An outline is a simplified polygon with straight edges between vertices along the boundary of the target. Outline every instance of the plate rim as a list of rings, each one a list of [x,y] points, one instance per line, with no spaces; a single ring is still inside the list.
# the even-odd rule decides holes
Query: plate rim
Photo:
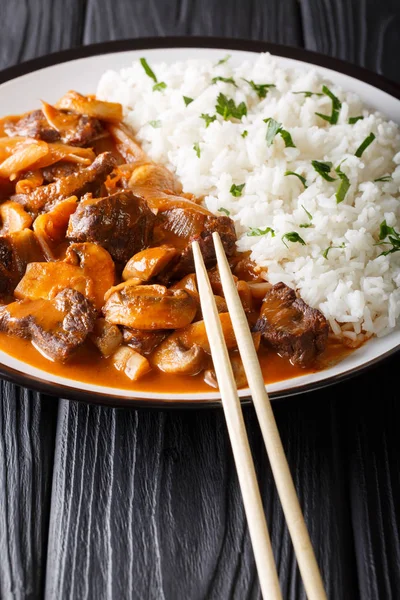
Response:
[[[400,84],[360,66],[307,49],[261,41],[225,37],[185,36],[167,36],[165,37],[145,37],[103,42],[73,48],[44,55],[4,69],[0,71],[0,84],[44,68],[88,57],[135,50],[145,50],[165,48],[188,48],[221,49],[255,52],[269,52],[274,55],[295,60],[329,69],[359,80],[383,91],[400,101]],[[104,393],[79,389],[79,380],[73,380],[75,387],[46,381],[33,375],[27,375],[18,370],[0,363],[0,376],[8,381],[52,396],[112,407],[138,408],[177,409],[221,408],[221,400],[158,399],[127,397],[115,395],[108,396]],[[317,382],[303,384],[290,389],[271,393],[270,397],[274,400],[286,398],[330,386],[349,379],[382,363],[400,351],[400,343],[381,355],[347,371]],[[242,405],[251,403],[251,397],[240,398]]]

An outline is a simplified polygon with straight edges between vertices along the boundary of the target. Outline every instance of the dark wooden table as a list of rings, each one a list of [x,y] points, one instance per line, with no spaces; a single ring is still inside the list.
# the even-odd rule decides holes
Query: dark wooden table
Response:
[[[50,398],[1,381],[0,426],[0,599],[133,599],[198,600],[253,599],[261,597],[223,414],[220,410],[167,412],[107,409]],[[397,371],[399,359],[397,355],[371,372],[340,385],[277,403],[274,410],[330,599],[395,599],[400,597],[400,398]],[[0,3],[1,66],[5,67],[42,54],[82,44],[120,38],[162,35],[212,35],[259,39],[313,49],[354,62],[400,81],[400,5],[398,0],[216,0],[16,0]],[[285,599],[299,599],[305,596],[253,410],[247,408],[245,415],[266,507],[266,512]]]

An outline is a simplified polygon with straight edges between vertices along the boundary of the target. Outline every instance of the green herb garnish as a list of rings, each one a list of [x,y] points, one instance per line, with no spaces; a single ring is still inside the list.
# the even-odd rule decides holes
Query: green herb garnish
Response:
[[[359,158],[361,157],[363,153],[368,147],[375,139],[376,136],[371,132],[364,140],[358,148],[355,153],[355,155]]]
[[[350,187],[350,181],[346,174],[341,170],[341,163],[335,170],[335,171],[338,175],[338,176],[341,181],[337,191],[335,195],[336,197],[337,204],[341,203],[344,199]]]
[[[215,66],[218,66],[227,62],[231,57],[230,53],[229,55],[228,53],[224,58],[218,61]]]
[[[230,118],[235,118],[240,120],[243,116],[247,115],[247,109],[246,105],[243,101],[238,105],[236,105],[233,99],[227,98],[224,94],[220,93],[217,98],[216,112],[222,116],[224,120],[228,120]]]
[[[282,124],[278,122],[272,118],[263,119],[267,126],[266,140],[268,146],[272,145],[274,138],[279,133],[284,141],[286,147],[295,147],[295,144],[294,144],[290,134],[287,130],[283,129]]]
[[[332,163],[330,162],[323,162],[315,160],[314,159],[311,163],[315,171],[322,177],[327,181],[331,182],[337,179],[329,175],[330,172],[332,167]]]
[[[390,244],[393,246],[390,249],[381,253],[380,256],[384,256],[400,251],[400,233],[395,231],[393,227],[388,226],[385,219],[380,226],[380,230],[379,237],[380,243],[375,245]],[[387,237],[388,241],[384,241]]]
[[[339,115],[342,105],[339,99],[331,92],[327,86],[323,85],[322,90],[323,94],[327,95],[332,101],[332,108],[331,115],[326,115],[319,113],[315,113],[316,115],[332,124],[337,124]]]
[[[161,121],[159,120],[154,120],[147,122],[154,128],[160,128],[162,125]]]
[[[391,175],[388,175],[381,177],[374,180],[374,182],[388,182],[393,180],[393,179]]]
[[[357,116],[355,117],[351,117],[348,119],[348,123],[351,124],[355,124],[357,121],[362,120],[365,118],[362,116]]]
[[[245,186],[245,183],[238,185],[233,184],[230,189],[230,193],[235,197],[240,197]]]
[[[217,77],[212,78],[211,84],[215,84],[219,81],[223,81],[222,82],[231,84],[237,87],[237,85],[233,79],[232,77],[228,78],[220,76],[215,76]]]
[[[313,218],[313,217],[309,211],[302,205],[301,206],[310,220],[311,222]]]
[[[192,103],[194,99],[189,97],[183,96],[183,101],[184,99],[185,106],[187,106],[191,103]]]
[[[270,227],[266,227],[265,229],[255,228],[250,228],[248,232],[247,231],[247,236],[253,237],[258,236],[267,235],[269,232],[271,235],[271,237],[275,237],[275,231]]]
[[[289,232],[283,235],[281,239],[286,247],[288,248],[288,246],[285,241],[285,239],[286,239],[291,242],[295,243],[299,243],[302,245],[306,245],[306,242],[302,239],[298,233],[293,231],[294,232]]]
[[[322,256],[326,259],[328,258],[328,254],[331,249],[334,248],[339,249],[341,248],[345,248],[345,244],[344,241],[341,245],[337,246],[331,245],[325,249],[323,253],[322,252]]]
[[[218,212],[222,212],[226,214],[228,216],[230,215],[230,211],[224,208],[225,207],[220,207],[219,209],[218,207]]]
[[[145,72],[155,83],[153,86],[153,91],[159,91],[166,88],[167,87],[165,83],[163,82],[158,82],[158,80],[155,74],[148,64],[145,58],[140,58],[140,62]]]
[[[306,98],[309,97],[314,96],[312,95],[318,96],[322,96],[325,94],[321,93],[317,93],[309,91],[296,91],[298,92],[293,92],[293,94],[304,94]]]
[[[246,130],[244,130],[241,135],[242,138],[246,138],[248,134],[248,131]]]
[[[200,145],[199,147],[199,142],[196,142],[193,146],[193,150],[195,151],[198,158],[200,158],[201,152]]]
[[[217,119],[216,115],[212,115],[204,114],[204,113],[200,115],[200,119],[201,118],[205,121],[205,125],[207,129],[209,125]]]
[[[306,181],[306,179],[301,175],[292,171],[286,171],[284,174],[284,176],[288,176],[292,175],[297,177],[303,184],[305,189],[308,187]]]
[[[166,88],[168,86],[163,82],[157,82],[153,87],[153,91],[160,91]]]
[[[254,81],[250,80],[244,79],[251,87],[257,94],[260,99],[264,99],[267,95],[268,92],[270,88],[276,88],[275,84],[255,84]]]
[[[300,224],[299,227],[302,228],[307,228],[314,227],[314,225],[310,223],[306,223],[304,224]]]

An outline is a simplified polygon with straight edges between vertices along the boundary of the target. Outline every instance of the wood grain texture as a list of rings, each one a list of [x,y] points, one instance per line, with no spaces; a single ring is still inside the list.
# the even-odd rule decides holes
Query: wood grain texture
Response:
[[[395,81],[400,81],[400,72],[398,66],[398,57],[400,53],[400,9],[398,0],[386,0],[377,2],[376,0],[299,0],[301,11],[305,47],[364,66]]]
[[[43,396],[1,381],[0,425],[0,598],[5,599],[22,600],[26,598],[39,598],[44,588],[44,580],[53,460],[54,441],[57,413],[57,400]]]
[[[47,571],[46,598],[141,598],[174,600],[178,598],[203,599],[254,599],[260,596],[254,563],[237,480],[222,411],[156,412],[105,409],[61,401],[60,405]],[[338,450],[327,412],[336,411],[329,397],[322,405],[316,395],[301,402],[285,402],[276,407],[278,422],[314,544],[331,597],[354,598],[356,587],[353,559],[346,549],[351,546],[349,505],[346,501],[348,491],[337,467]],[[246,418],[285,598],[305,598],[302,586],[253,409],[246,409]]]

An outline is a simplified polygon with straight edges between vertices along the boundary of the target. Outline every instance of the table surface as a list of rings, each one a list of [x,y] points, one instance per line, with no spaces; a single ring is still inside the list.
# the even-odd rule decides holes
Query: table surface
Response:
[[[184,599],[257,599],[260,593],[246,522],[222,412],[218,410],[165,412],[109,409],[59,400],[0,381],[0,599],[8,599]],[[339,385],[276,403],[273,408],[330,599],[396,599],[400,589],[400,402],[395,372],[397,355],[370,372]],[[311,49],[352,61],[399,81],[400,31],[400,5],[398,0],[224,0],[35,0],[0,3],[1,67],[57,50],[104,40],[163,35],[212,35],[258,39]],[[245,416],[261,487],[284,599],[305,599],[305,595],[253,409],[245,408]]]

